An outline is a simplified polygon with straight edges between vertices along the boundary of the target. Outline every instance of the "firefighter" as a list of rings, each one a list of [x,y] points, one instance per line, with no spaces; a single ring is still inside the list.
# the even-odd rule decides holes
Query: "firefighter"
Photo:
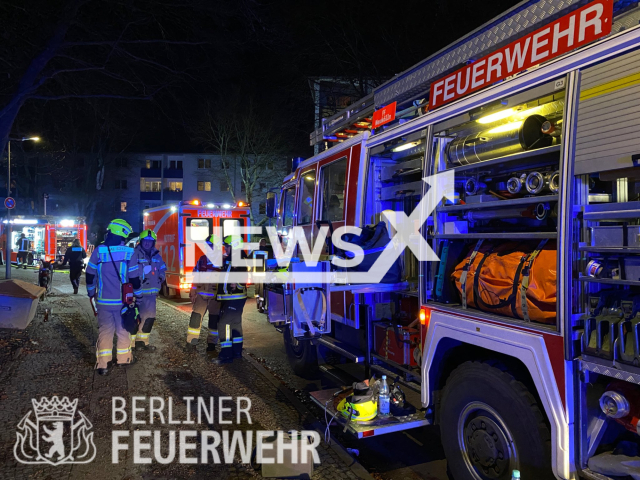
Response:
[[[86,252],[81,245],[80,240],[76,238],[72,241],[72,246],[67,248],[64,257],[62,265],[64,267],[68,262],[70,266],[70,272],[69,276],[73,289],[74,294],[78,293],[80,278],[84,265],[84,259],[87,257]]]
[[[131,340],[130,335],[123,325],[121,313],[124,303],[122,295],[123,288],[131,284],[136,301],[140,301],[142,295],[139,268],[132,248],[124,246],[125,240],[132,231],[131,227],[124,219],[114,219],[108,226],[104,242],[95,248],[88,263],[86,274],[87,293],[91,299],[95,299],[99,332],[96,349],[97,360],[96,368],[99,375],[108,375],[112,357],[114,333],[117,335],[117,365],[132,365],[135,361],[131,349]]]
[[[30,241],[23,232],[18,240],[17,239],[16,245],[18,248],[17,260],[18,268],[22,263],[23,269],[26,269],[28,254],[30,247]]]
[[[135,337],[135,347],[136,351],[144,350],[153,351],[157,348],[149,343],[150,333],[156,319],[156,299],[165,278],[166,269],[166,265],[160,255],[160,253],[155,247],[157,236],[153,230],[147,229],[140,234],[140,240],[134,251],[134,256],[139,267],[139,274],[142,284],[142,298],[136,305],[139,311],[141,321],[137,335]]]
[[[195,352],[199,337],[204,314],[208,311],[208,321],[207,352],[214,354],[218,340],[218,324],[220,316],[220,302],[217,301],[216,296],[217,287],[216,283],[210,282],[197,284],[194,282],[190,292],[190,296],[192,303],[192,310],[187,335],[186,352]],[[214,265],[206,255],[202,255],[197,262],[193,270],[195,272],[217,272],[221,271],[221,265]],[[210,248],[220,247],[220,239],[213,233],[206,241]]]
[[[233,358],[240,358],[242,354],[243,339],[242,322],[243,309],[247,299],[246,285],[236,282],[232,282],[225,279],[224,283],[217,285],[217,298],[221,304],[219,328],[221,338],[220,343],[221,348],[218,358],[214,359],[214,363],[219,365],[233,362]],[[243,241],[241,235],[231,235],[224,238],[224,271],[229,273],[247,271],[246,267],[232,267],[232,249],[242,249]]]

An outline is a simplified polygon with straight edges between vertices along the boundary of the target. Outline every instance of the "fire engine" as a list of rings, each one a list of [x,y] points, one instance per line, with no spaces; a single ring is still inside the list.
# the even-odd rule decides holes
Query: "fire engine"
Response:
[[[87,249],[87,228],[84,217],[25,216],[12,216],[8,219],[3,219],[0,225],[0,237],[4,238],[8,231],[9,221],[11,225],[11,237],[8,242],[11,249],[11,261],[16,264],[18,251],[17,242],[23,232],[31,243],[31,251],[28,258],[28,263],[39,260],[51,261],[61,259],[75,238],[79,239],[83,248]],[[3,251],[3,259],[5,256]]]
[[[143,217],[144,229],[152,229],[157,235],[156,247],[159,251],[167,266],[165,284],[162,288],[161,295],[168,296],[188,297],[192,284],[192,271],[196,261],[204,253],[196,243],[195,248],[195,258],[191,264],[187,251],[187,245],[193,241],[201,241],[206,239],[214,232],[213,228],[221,228],[224,234],[229,234],[234,228],[250,226],[250,215],[248,205],[241,201],[236,205],[226,204],[202,203],[198,200],[192,200],[173,205],[167,205],[144,210]]]
[[[454,479],[508,479],[517,468],[525,479],[636,478],[640,473],[640,316],[640,46],[640,9],[637,2],[602,0],[582,2],[526,1],[375,89],[370,95],[325,121],[310,137],[318,152],[285,178],[278,198],[270,198],[267,209],[286,243],[297,226],[311,242],[323,227],[378,225],[388,219],[387,211],[410,214],[431,189],[428,179],[453,173],[453,190],[437,200],[411,228],[417,245],[425,241],[439,261],[419,261],[410,248],[400,255],[400,277],[388,283],[348,283],[348,269],[336,265],[335,256],[344,256],[332,236],[323,247],[325,255],[315,264],[305,261],[298,248],[299,262],[288,263],[289,272],[321,272],[328,280],[312,284],[290,281],[265,285],[269,321],[281,328],[291,364],[299,375],[315,370],[324,351],[364,365],[367,371],[397,377],[420,393],[423,410],[414,414],[346,425],[347,430],[361,438],[438,423],[450,473]],[[313,400],[332,414],[332,390],[311,393]],[[394,225],[387,225],[387,245],[393,245]],[[363,256],[380,254],[380,249],[371,249]]]

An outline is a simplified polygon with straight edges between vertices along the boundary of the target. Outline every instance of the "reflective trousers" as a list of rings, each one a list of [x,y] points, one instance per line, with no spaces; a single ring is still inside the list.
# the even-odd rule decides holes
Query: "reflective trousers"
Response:
[[[226,300],[221,302],[222,306],[218,327],[220,334],[220,342],[221,348],[219,358],[225,360],[241,357],[243,344],[242,316],[246,298],[235,300]]]
[[[114,333],[117,337],[117,362],[120,364],[130,363],[132,359],[130,334],[123,327],[120,312],[121,306],[110,306],[98,305],[97,319],[98,323],[97,357],[96,368],[107,368],[108,362],[112,360]]]
[[[157,295],[143,295],[140,301],[136,303],[140,316],[140,325],[136,336],[132,338],[132,343],[137,342],[142,342],[146,345],[148,345],[151,331],[153,327],[156,317],[156,303]]]
[[[186,342],[192,344],[197,344],[201,329],[203,319],[205,312],[209,312],[207,342],[210,344],[216,344],[218,341],[218,324],[220,316],[220,302],[215,299],[215,293],[206,295],[197,294],[193,300],[192,307],[192,312],[188,329]]]

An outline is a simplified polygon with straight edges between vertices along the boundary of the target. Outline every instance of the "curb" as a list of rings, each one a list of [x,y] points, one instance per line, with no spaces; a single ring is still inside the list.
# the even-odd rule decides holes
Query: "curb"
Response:
[[[243,352],[243,359],[253,366],[262,376],[277,388],[297,410],[301,414],[313,419],[312,426],[324,439],[324,427],[321,423],[293,393],[287,388],[273,375],[258,362],[246,352]],[[351,470],[354,475],[363,480],[374,480],[374,477],[353,457],[347,452],[345,448],[332,437],[329,446],[338,456],[343,463]],[[168,302],[164,300],[164,304],[169,306],[183,314],[188,315],[184,311]]]

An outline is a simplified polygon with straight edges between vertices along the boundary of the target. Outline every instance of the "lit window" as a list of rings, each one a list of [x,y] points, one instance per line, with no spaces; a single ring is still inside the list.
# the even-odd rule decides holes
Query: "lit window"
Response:
[[[168,182],[168,187],[169,191],[176,192],[181,192],[182,190],[182,181],[170,181],[172,182]]]
[[[123,212],[127,212],[127,202],[121,202],[120,205],[120,211]]]
[[[198,181],[197,183],[197,187],[198,191],[211,191],[211,182],[205,181]]]

